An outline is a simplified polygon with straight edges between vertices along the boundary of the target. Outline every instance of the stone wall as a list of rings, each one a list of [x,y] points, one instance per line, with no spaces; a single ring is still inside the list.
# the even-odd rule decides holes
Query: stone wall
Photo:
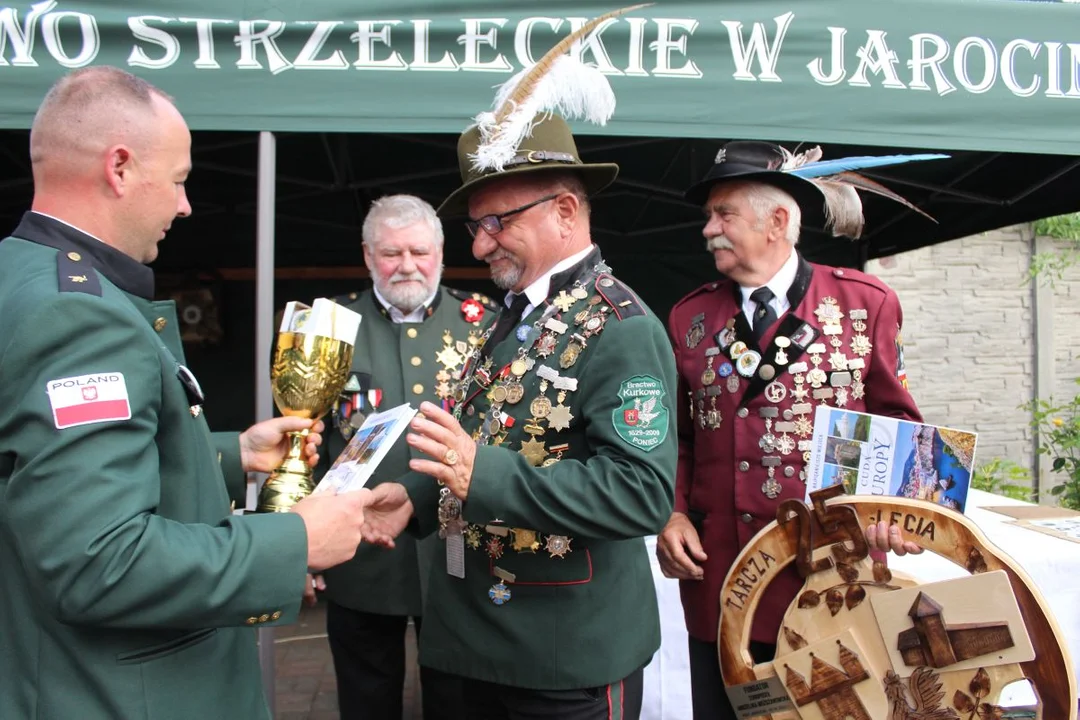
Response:
[[[1033,398],[1035,383],[1033,288],[1024,282],[1032,254],[1033,239],[1030,225],[1023,225],[961,239],[868,263],[867,271],[882,278],[898,293],[904,310],[903,334],[909,386],[927,421],[978,432],[976,466],[996,457],[1005,457],[1027,467],[1034,468],[1034,441],[1028,414],[1018,407]],[[1070,271],[1070,279],[1055,290],[1055,357],[1058,368],[1056,388],[1068,388],[1066,381],[1080,375],[1080,330],[1075,302],[1080,291],[1080,278]]]

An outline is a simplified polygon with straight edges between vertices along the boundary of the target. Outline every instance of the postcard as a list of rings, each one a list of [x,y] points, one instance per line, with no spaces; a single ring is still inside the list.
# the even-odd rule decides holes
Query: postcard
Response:
[[[325,492],[342,493],[363,488],[391,447],[397,440],[417,411],[407,403],[380,413],[369,415],[316,487],[315,492]]]
[[[807,494],[821,488],[843,483],[849,494],[889,495],[929,501],[963,512],[971,479],[977,435],[972,432],[824,406],[816,409],[810,464],[807,469]]]

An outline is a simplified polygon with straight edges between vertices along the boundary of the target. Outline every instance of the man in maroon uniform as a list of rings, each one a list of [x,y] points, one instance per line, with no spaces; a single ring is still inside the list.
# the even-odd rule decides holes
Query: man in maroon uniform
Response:
[[[708,220],[703,232],[722,278],[693,291],[673,308],[668,322],[679,374],[679,456],[674,514],[658,540],[657,554],[666,576],[681,579],[681,594],[689,636],[694,718],[733,718],[718,668],[717,639],[722,582],[742,547],[774,518],[782,500],[803,498],[815,407],[824,405],[920,421],[921,416],[905,385],[900,340],[902,314],[897,295],[878,279],[856,271],[808,263],[796,249],[802,221],[822,227],[841,213],[828,204],[818,185],[781,169],[793,157],[774,144],[759,142],[730,142],[720,151],[713,169],[685,195],[703,206]],[[758,663],[772,658],[782,617],[803,582],[792,567],[779,576],[762,598],[751,634],[751,652]],[[883,525],[866,530],[872,549],[914,552],[917,548]]]

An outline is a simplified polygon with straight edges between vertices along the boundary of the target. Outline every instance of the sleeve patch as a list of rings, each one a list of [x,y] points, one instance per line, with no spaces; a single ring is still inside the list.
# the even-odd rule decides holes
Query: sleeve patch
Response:
[[[661,380],[649,375],[637,375],[626,380],[619,387],[618,396],[620,404],[613,412],[612,420],[614,428],[621,439],[630,445],[646,452],[650,452],[663,443],[668,433],[669,409],[662,403],[666,394]]]
[[[59,429],[95,423],[127,420],[131,418],[129,398],[123,373],[107,372],[96,374],[50,380],[46,384],[46,389],[52,409],[55,425]]]

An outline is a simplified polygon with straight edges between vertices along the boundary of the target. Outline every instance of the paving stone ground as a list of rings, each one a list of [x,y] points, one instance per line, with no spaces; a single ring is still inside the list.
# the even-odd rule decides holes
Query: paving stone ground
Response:
[[[275,653],[275,672],[276,720],[341,720],[337,705],[336,684],[330,650],[326,639],[325,602],[313,608],[303,610],[298,623],[290,626],[276,628],[274,633]],[[407,642],[407,669],[403,701],[403,720],[422,720],[413,628],[409,626]]]

